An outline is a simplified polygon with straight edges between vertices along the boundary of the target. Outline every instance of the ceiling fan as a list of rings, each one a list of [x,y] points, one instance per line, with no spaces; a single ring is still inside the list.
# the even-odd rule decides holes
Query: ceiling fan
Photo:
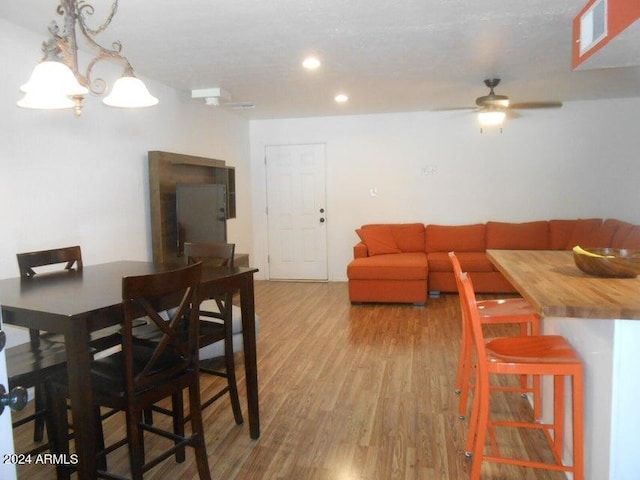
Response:
[[[501,126],[506,116],[515,117],[519,116],[516,110],[527,109],[537,109],[558,108],[562,107],[562,102],[556,101],[535,101],[529,102],[511,103],[508,96],[496,94],[494,90],[500,83],[501,78],[489,78],[484,80],[484,84],[490,89],[489,94],[476,98],[475,104],[478,106],[472,110],[477,113],[481,128],[488,126]]]
[[[489,94],[487,95],[476,98],[476,105],[481,109],[495,108],[498,109],[530,109],[553,108],[557,108],[562,107],[562,102],[556,101],[547,101],[527,102],[515,103],[511,104],[508,96],[504,95],[498,95],[494,92],[494,88],[498,86],[500,82],[500,78],[484,79],[484,83],[490,90]]]

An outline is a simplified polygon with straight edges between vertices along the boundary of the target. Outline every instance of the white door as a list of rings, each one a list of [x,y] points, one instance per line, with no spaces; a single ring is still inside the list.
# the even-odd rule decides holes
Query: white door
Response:
[[[267,146],[265,154],[267,185],[267,201],[269,256],[269,278],[278,280],[328,280],[327,253],[327,221],[325,179],[325,144],[311,144],[309,145]]]
[[[10,409],[6,406],[0,416],[0,479],[7,480],[16,480],[16,473],[15,464],[12,460],[12,456],[14,452],[13,435],[11,424],[11,414]],[[0,384],[4,386],[8,391],[8,381],[7,377],[5,352],[3,347],[0,351]],[[2,331],[2,314],[0,309],[0,331]],[[3,343],[0,338],[0,345]]]

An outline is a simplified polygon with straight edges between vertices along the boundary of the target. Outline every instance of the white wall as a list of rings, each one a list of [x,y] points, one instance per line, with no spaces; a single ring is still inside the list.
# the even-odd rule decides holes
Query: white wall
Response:
[[[228,222],[228,235],[240,252],[251,252],[252,227],[249,158],[249,122],[228,112],[207,107],[201,102],[190,99],[188,94],[145,79],[150,91],[161,100],[159,105],[149,109],[125,110],[104,106],[98,97],[89,97],[85,102],[85,109],[81,118],[75,118],[72,111],[32,111],[19,108],[14,104],[21,98],[19,86],[26,82],[34,66],[41,59],[40,44],[44,38],[0,19],[0,236],[0,279],[17,276],[16,252],[80,244],[86,265],[121,259],[151,260],[147,154],[148,150],[162,150],[221,159],[236,167],[237,218]]]
[[[488,220],[517,221],[557,218],[593,217],[616,217],[640,224],[640,136],[637,129],[640,119],[640,98],[619,100],[569,103],[559,110],[522,111],[522,117],[506,122],[502,134],[495,131],[480,133],[473,115],[467,111],[430,112],[251,121],[251,151],[254,227],[254,265],[261,269],[260,276],[268,279],[267,253],[268,249],[265,183],[264,149],[266,145],[326,143],[328,208],[329,280],[346,280],[346,264],[352,259],[352,247],[357,241],[354,229],[367,222],[416,222],[450,224],[484,222]],[[437,166],[437,175],[421,175],[424,166]],[[377,187],[378,197],[370,197],[369,189]]]

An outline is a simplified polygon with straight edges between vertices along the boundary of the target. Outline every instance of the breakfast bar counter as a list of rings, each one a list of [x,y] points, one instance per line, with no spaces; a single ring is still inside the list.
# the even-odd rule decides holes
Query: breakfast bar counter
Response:
[[[543,333],[562,335],[567,338],[582,357],[585,367],[585,471],[587,480],[637,480],[640,469],[640,454],[635,446],[640,425],[640,409],[637,404],[640,393],[640,279],[599,278],[587,275],[577,268],[570,251],[487,250],[487,256],[496,267],[511,283],[543,316]],[[550,413],[551,401],[545,395],[543,410]],[[565,453],[568,457],[572,447],[570,443],[565,445]]]

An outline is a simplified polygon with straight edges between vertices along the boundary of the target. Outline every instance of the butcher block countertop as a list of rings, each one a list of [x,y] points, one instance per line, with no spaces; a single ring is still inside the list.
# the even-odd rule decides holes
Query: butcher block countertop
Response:
[[[487,257],[507,279],[543,316],[556,317],[611,319],[640,319],[640,281],[638,277],[630,279],[602,278],[590,276],[578,269],[574,262],[571,251],[520,250],[487,250]]]

